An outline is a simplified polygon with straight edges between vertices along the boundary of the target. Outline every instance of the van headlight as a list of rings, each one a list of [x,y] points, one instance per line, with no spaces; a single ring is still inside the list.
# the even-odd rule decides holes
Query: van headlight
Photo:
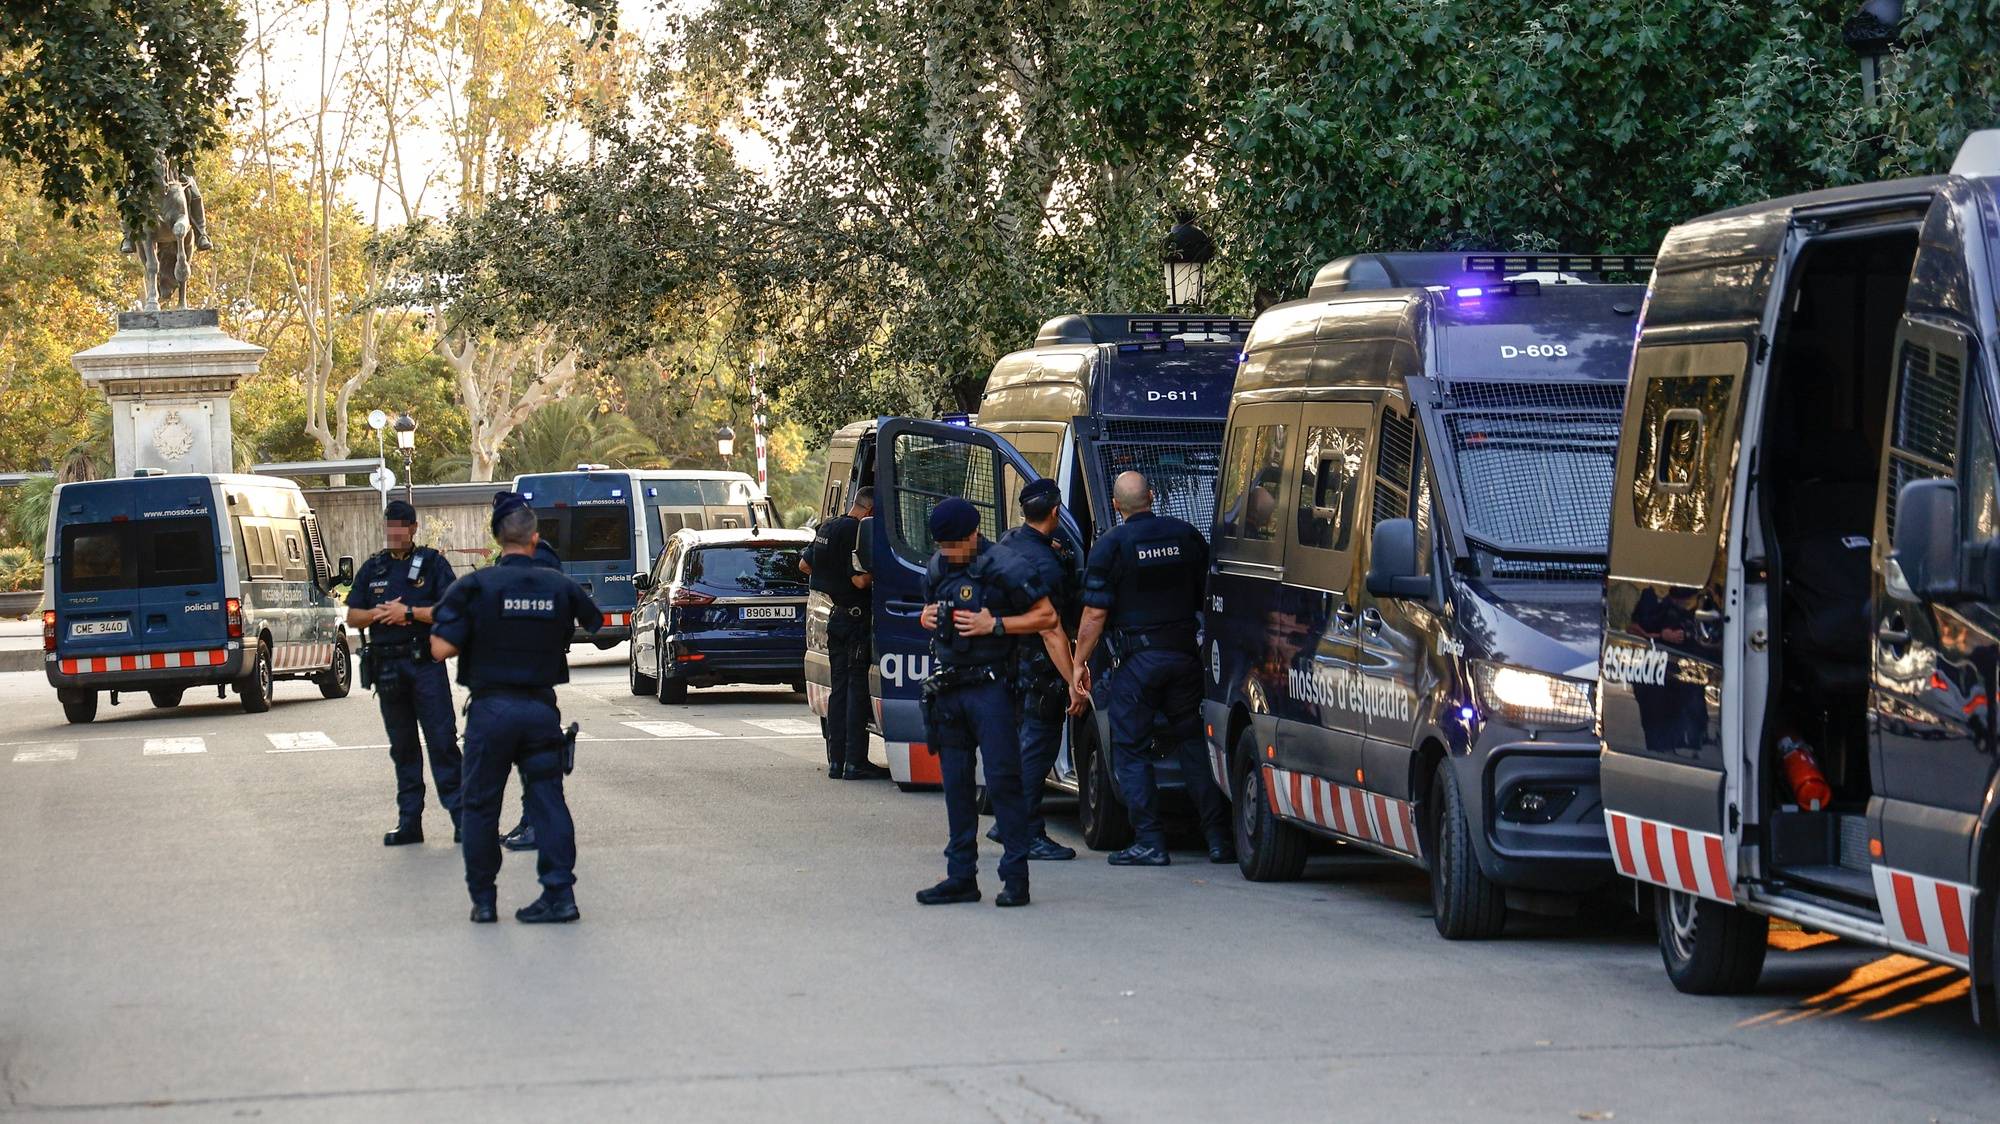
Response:
[[[1588,725],[1595,719],[1591,684],[1520,668],[1477,661],[1473,666],[1481,705],[1501,714],[1516,724],[1532,728],[1563,729],[1580,728]]]

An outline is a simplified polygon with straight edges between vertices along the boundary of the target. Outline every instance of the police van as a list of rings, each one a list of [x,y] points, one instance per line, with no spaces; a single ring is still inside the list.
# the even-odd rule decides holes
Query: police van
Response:
[[[46,673],[71,723],[89,723],[96,716],[101,692],[116,706],[122,693],[144,691],[156,707],[176,707],[189,687],[214,685],[220,698],[233,686],[246,712],[268,711],[276,679],[310,679],[328,699],[349,693],[351,665],[342,609],[331,591],[354,578],[351,557],[329,566],[317,521],[296,482],[265,477],[222,475],[155,475],[58,485],[54,493],[45,548],[48,598],[42,619]]]
[[[1592,702],[1612,474],[1632,339],[1644,287],[1600,282],[1613,273],[1643,275],[1649,259],[1595,255],[1372,254],[1339,259],[1320,269],[1306,298],[1267,309],[1253,327],[1235,383],[1214,528],[1206,610],[1204,724],[1215,778],[1232,800],[1240,872],[1252,881],[1297,878],[1313,838],[1337,840],[1429,869],[1437,930],[1452,940],[1496,936],[1510,908],[1560,912],[1613,878],[1599,804]]]
[[[948,495],[963,495],[981,509],[983,533],[991,540],[1020,522],[1017,497],[1023,484],[1046,475],[1058,481],[1075,524],[1064,531],[1081,561],[1095,535],[1114,525],[1110,483],[1127,468],[1145,471],[1159,495],[1157,510],[1180,516],[1205,531],[1211,523],[1222,426],[1237,357],[1250,322],[1237,318],[1174,314],[1077,314],[1053,318],[1041,327],[1034,346],[1001,358],[990,375],[976,417],[934,422],[887,418],[853,424],[837,432],[831,442],[822,520],[844,512],[856,488],[875,486],[877,511],[862,542],[874,575],[874,669],[871,691],[893,778],[904,788],[941,783],[936,758],[927,748],[920,707],[921,683],[929,671],[928,635],[920,626],[922,572],[933,549],[926,522],[930,507]],[[1058,788],[1078,793],[1081,824],[1088,845],[1109,851],[1130,842],[1130,830],[1099,747],[1109,742],[1104,717],[1092,712],[1074,724],[1050,779]],[[825,652],[826,598],[815,593],[808,621],[807,689],[814,711],[823,716],[831,675]]]
[[[777,526],[766,496],[749,475],[734,471],[612,469],[600,464],[586,464],[573,471],[520,475],[511,483],[537,513],[539,534],[560,556],[563,570],[589,594],[604,613],[605,626],[594,635],[577,630],[574,640],[590,640],[602,650],[628,640],[638,597],[632,583],[634,575],[650,572],[669,538],[683,527],[699,530]]]
[[[1948,176],[1846,187],[1741,207],[1674,227],[1662,244],[1633,359],[1613,496],[1600,699],[1605,826],[1619,872],[1652,888],[1659,945],[1672,983],[1688,993],[1745,992],[1760,976],[1770,917],[1971,971],[1976,1009],[1990,1019],[2000,900],[1995,674],[2000,642],[2000,368],[2000,131],[1972,135]]]

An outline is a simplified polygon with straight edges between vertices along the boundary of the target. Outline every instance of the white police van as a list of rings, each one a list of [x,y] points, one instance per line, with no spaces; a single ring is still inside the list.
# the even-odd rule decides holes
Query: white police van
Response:
[[[353,580],[352,558],[329,567],[316,518],[295,482],[255,476],[217,475],[152,475],[59,485],[54,492],[45,549],[48,597],[43,616],[45,671],[71,723],[92,722],[105,691],[116,706],[122,693],[144,691],[156,707],[177,706],[189,687],[235,688],[246,712],[267,711],[277,679],[309,679],[327,699],[345,697],[351,686],[351,663],[342,610],[332,589]]]

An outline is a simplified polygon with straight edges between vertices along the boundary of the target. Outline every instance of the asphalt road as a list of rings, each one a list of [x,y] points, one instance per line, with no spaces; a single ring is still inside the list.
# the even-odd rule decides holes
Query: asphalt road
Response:
[[[1299,884],[1255,885],[1186,851],[1170,869],[1110,869],[1096,856],[1035,867],[1033,907],[1005,912],[983,904],[920,909],[910,894],[940,876],[944,813],[938,796],[825,778],[812,718],[799,697],[781,691],[701,690],[677,708],[626,694],[621,651],[590,655],[562,702],[592,736],[568,790],[579,828],[579,925],[519,927],[506,912],[534,897],[533,862],[512,856],[501,877],[502,924],[470,926],[461,863],[437,807],[425,846],[386,851],[378,840],[394,821],[392,777],[371,697],[324,702],[309,685],[284,684],[266,716],[207,698],[165,713],[129,699],[90,727],[68,727],[36,674],[0,674],[0,1117],[128,1120],[735,1119],[888,1120],[1956,1120],[2000,1117],[2000,1049],[1972,1028],[1961,975],[1864,948],[1781,933],[1759,993],[1739,1000],[1681,997],[1666,984],[1649,929],[1602,919],[1516,922],[1502,941],[1451,945],[1435,937],[1422,876],[1375,860],[1323,857]],[[1067,812],[1055,833],[1080,847]]]

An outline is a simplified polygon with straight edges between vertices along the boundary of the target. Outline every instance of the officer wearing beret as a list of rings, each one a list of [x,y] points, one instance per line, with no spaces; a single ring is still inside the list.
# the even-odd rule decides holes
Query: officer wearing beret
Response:
[[[999,872],[1004,885],[995,905],[1020,906],[1029,904],[1028,839],[1012,681],[1015,637],[1030,636],[1059,625],[1057,614],[1032,567],[1011,549],[993,546],[979,534],[979,511],[965,499],[953,497],[936,504],[927,524],[937,548],[927,567],[922,625],[932,632],[932,671],[924,683],[924,705],[930,747],[938,754],[948,817],[947,878],[915,895],[920,905],[978,902],[975,773],[981,759],[1003,846]]]
[[[888,772],[868,760],[869,672],[871,665],[871,575],[852,566],[861,522],[874,512],[873,488],[858,488],[847,512],[818,526],[813,542],[801,554],[799,569],[808,576],[812,589],[823,594],[830,603],[827,638],[831,682],[824,723],[829,778],[855,780],[887,778]]]
[[[386,548],[367,559],[356,576],[347,599],[347,624],[368,633],[363,651],[364,681],[373,684],[387,734],[397,780],[398,824],[382,841],[389,846],[422,843],[425,789],[419,731],[428,750],[439,799],[452,818],[455,842],[460,818],[461,756],[450,684],[444,666],[430,659],[428,639],[434,608],[457,576],[440,552],[414,544],[417,514],[411,503],[395,499],[384,510]]]
[[[539,844],[538,871],[543,891],[539,899],[515,914],[524,923],[568,922],[580,918],[573,893],[575,853],[574,826],[563,793],[565,746],[554,687],[568,681],[567,648],[574,624],[593,634],[603,626],[603,614],[585,592],[561,571],[536,564],[537,519],[518,493],[496,494],[491,526],[503,552],[496,565],[475,571],[452,586],[439,606],[430,641],[437,659],[459,657],[458,681],[470,691],[466,741],[466,779],[463,815],[465,866],[474,923],[494,922],[496,915],[496,881],[503,857],[498,834],[499,811],[507,776],[518,764],[528,793],[527,808]]]
[[[1090,689],[1089,659],[1101,637],[1109,636],[1114,669],[1098,696],[1109,720],[1113,769],[1135,831],[1134,844],[1107,857],[1111,865],[1162,866],[1171,863],[1156,808],[1155,745],[1179,759],[1181,777],[1197,807],[1211,863],[1236,862],[1224,800],[1209,771],[1198,714],[1203,690],[1197,643],[1208,547],[1200,533],[1184,520],[1152,513],[1152,489],[1143,474],[1127,471],[1114,481],[1113,502],[1124,521],[1100,537],[1091,549],[1084,576],[1083,613],[1074,660],[1080,684]],[[1166,727],[1155,739],[1155,718],[1164,715]]]
[[[1022,637],[1016,645],[1014,683],[1019,711],[1018,735],[1021,747],[1021,774],[1031,861],[1074,860],[1076,851],[1049,838],[1042,810],[1047,778],[1060,748],[1064,726],[1071,707],[1073,677],[1068,629],[1074,627],[1079,610],[1079,564],[1069,541],[1060,534],[1060,490],[1055,481],[1043,477],[1025,484],[1018,496],[1024,522],[1002,535],[998,545],[1015,551],[1035,571],[1040,588],[1046,589],[1060,621],[1035,637]],[[987,835],[999,842],[997,825]]]

